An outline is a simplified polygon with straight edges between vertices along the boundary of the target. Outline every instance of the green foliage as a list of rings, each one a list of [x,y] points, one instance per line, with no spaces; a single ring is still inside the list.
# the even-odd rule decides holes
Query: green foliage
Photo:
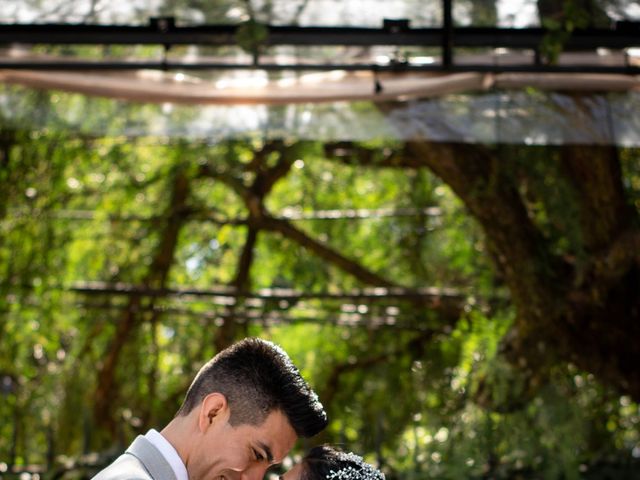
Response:
[[[117,107],[105,101],[103,112],[89,112],[76,97],[57,94],[32,97],[35,106],[54,105],[51,130],[1,129],[0,210],[0,377],[6,386],[0,392],[0,463],[45,464],[50,446],[58,457],[53,466],[91,451],[109,452],[150,426],[162,427],[176,411],[190,380],[203,361],[215,353],[214,340],[226,318],[235,314],[243,332],[280,342],[316,388],[330,413],[331,425],[318,441],[339,443],[382,465],[389,479],[466,478],[605,478],[615,467],[620,479],[637,464],[639,405],[601,386],[594,378],[570,365],[558,366],[540,389],[530,390],[525,373],[507,363],[498,353],[515,315],[500,277],[494,273],[482,233],[452,190],[426,169],[406,170],[376,166],[396,144],[379,139],[364,146],[376,149],[373,166],[367,167],[327,159],[322,143],[243,139],[208,144],[115,136],[96,138],[62,133],[68,125],[55,114],[57,108],[86,113],[88,124],[115,115],[110,128],[117,132],[154,111],[143,105],[126,122],[117,116]],[[285,157],[292,164],[265,198],[264,213],[283,219],[314,240],[392,282],[407,287],[454,287],[462,295],[462,317],[455,323],[437,310],[405,299],[313,298],[262,299],[255,296],[233,307],[224,291],[237,275],[248,226],[247,189]],[[531,217],[558,256],[581,257],[574,193],[560,177],[554,148],[501,147],[504,177],[517,185]],[[261,230],[254,251],[249,290],[275,289],[320,294],[337,294],[367,287],[353,275],[323,259],[297,239]],[[142,287],[159,273],[152,270],[168,224],[183,220],[168,272],[167,288],[212,290],[216,294],[144,297],[133,309],[131,296],[104,292],[80,293],[72,288],[92,282]],[[102,430],[93,415],[99,371],[129,310],[138,322],[125,342],[115,374],[113,409],[116,432]],[[630,204],[640,209],[640,173],[637,150],[621,151],[625,185]],[[172,212],[171,193],[179,171],[186,178],[190,191],[183,211]],[[338,212],[343,218],[321,219],[317,212]],[[370,321],[375,318],[396,319],[381,326]],[[349,218],[345,213],[364,212],[369,218]]]
[[[250,19],[239,26],[236,32],[236,42],[243,50],[254,55],[258,55],[265,47],[265,42],[268,37],[268,28],[252,19]]]
[[[549,64],[556,64],[566,42],[571,36],[572,32],[577,29],[582,29],[588,27],[592,19],[591,11],[590,13],[582,0],[565,0],[562,5],[562,13],[557,17],[548,17],[542,19],[542,26],[548,30],[540,46],[540,52]]]

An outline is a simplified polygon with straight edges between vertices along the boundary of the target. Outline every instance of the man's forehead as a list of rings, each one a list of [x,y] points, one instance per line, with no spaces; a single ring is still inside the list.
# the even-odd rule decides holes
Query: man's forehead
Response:
[[[269,462],[280,463],[292,447],[297,439],[297,434],[284,414],[277,409],[268,415],[264,423],[259,427],[260,433],[256,441],[261,449],[270,457]]]

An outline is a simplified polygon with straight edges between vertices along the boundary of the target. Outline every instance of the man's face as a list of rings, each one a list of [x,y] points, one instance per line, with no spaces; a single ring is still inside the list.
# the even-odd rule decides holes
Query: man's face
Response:
[[[234,426],[229,425],[229,409],[225,408],[214,415],[202,433],[200,440],[186,463],[190,480],[262,480],[269,466],[280,462],[294,445],[297,435],[284,414],[278,410],[272,411],[261,425],[255,426],[246,424]]]

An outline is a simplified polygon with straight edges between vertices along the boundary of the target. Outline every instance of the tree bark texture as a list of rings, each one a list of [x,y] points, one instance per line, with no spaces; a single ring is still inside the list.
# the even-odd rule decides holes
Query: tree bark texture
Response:
[[[513,329],[505,338],[503,350],[507,357],[533,378],[538,378],[552,364],[559,361],[570,362],[582,369],[594,373],[604,382],[640,401],[640,225],[639,213],[625,198],[620,160],[615,148],[604,146],[560,146],[559,160],[549,158],[549,162],[559,161],[560,181],[569,185],[573,193],[579,215],[580,244],[575,246],[579,259],[558,255],[523,199],[516,176],[511,173],[510,159],[500,157],[499,151],[476,145],[431,143],[413,140],[392,153],[383,156],[354,144],[332,145],[325,150],[330,156],[346,162],[385,167],[414,168],[418,165],[427,167],[449,185],[484,231],[487,244],[496,267],[510,291],[518,315]]]

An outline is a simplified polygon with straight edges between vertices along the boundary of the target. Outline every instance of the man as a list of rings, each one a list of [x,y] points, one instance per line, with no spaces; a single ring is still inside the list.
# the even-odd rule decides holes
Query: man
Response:
[[[203,366],[194,379],[176,416],[160,433],[152,429],[145,436],[138,436],[124,454],[95,476],[95,480],[262,480],[269,466],[280,462],[292,447],[298,436],[310,437],[322,430],[327,424],[326,414],[316,395],[306,383],[285,352],[274,344],[250,337],[224,350]]]

